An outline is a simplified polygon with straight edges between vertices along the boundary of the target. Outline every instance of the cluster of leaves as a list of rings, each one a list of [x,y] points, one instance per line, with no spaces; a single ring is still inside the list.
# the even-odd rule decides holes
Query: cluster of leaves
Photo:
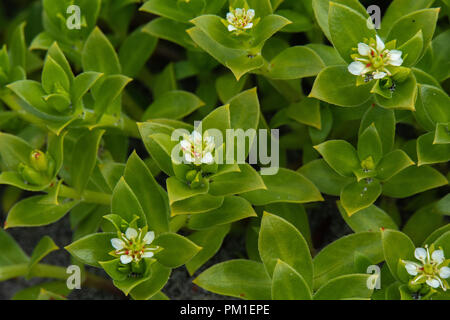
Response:
[[[4,228],[45,226],[69,215],[74,241],[65,247],[77,265],[103,268],[119,290],[135,299],[168,299],[162,292],[174,268],[185,266],[191,276],[218,252],[230,230],[245,238],[247,259],[230,260],[213,266],[196,277],[193,283],[214,293],[246,299],[449,299],[449,288],[442,271],[439,288],[424,281],[435,276],[437,268],[447,268],[450,260],[442,260],[419,283],[407,271],[405,263],[415,260],[415,247],[429,247],[450,257],[450,197],[448,193],[448,163],[450,159],[450,71],[448,59],[450,55],[449,4],[447,0],[395,0],[386,8],[380,29],[370,28],[370,19],[365,7],[357,0],[146,0],[142,5],[140,0],[46,0],[30,2],[16,20],[7,21],[0,16],[7,40],[0,53],[0,184],[4,185],[2,209],[8,212]],[[193,121],[201,121],[203,134],[215,129],[225,136],[230,128],[244,133],[280,129],[279,141],[265,142],[279,147],[280,168],[270,175],[261,174],[268,164],[260,158],[258,164],[245,163],[256,136],[249,136],[242,159],[235,155],[232,162],[197,165],[177,162],[172,151],[180,145],[171,136],[179,130],[194,132]],[[63,299],[69,292],[64,281],[67,277],[65,268],[45,264],[40,261],[58,248],[48,235],[41,240],[29,258],[7,232],[0,228],[0,282],[20,276],[55,279],[15,294],[15,299]],[[379,39],[387,50],[402,51],[402,66],[387,66],[387,78],[360,77],[348,72],[361,42],[374,46]],[[354,233],[338,239],[317,252],[312,240],[307,211],[313,209],[319,220],[323,201],[331,202]],[[236,14],[238,8],[255,11],[244,29],[228,28],[227,12]],[[81,29],[67,28],[68,6],[77,5],[81,13]],[[86,271],[84,284],[102,281]],[[382,266],[378,278],[367,271],[374,265]],[[216,148],[234,152],[235,145],[221,144]],[[368,283],[381,279],[381,289]],[[37,193],[24,198],[24,191]]]

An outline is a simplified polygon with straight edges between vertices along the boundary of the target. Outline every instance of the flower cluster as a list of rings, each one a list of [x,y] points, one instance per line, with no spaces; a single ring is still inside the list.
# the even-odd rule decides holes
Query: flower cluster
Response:
[[[129,227],[125,233],[118,232],[119,238],[115,238],[111,239],[111,244],[116,250],[114,253],[118,256],[120,256],[120,261],[124,264],[128,264],[134,261],[134,262],[138,263],[142,258],[151,258],[154,256],[154,252],[160,248],[157,246],[150,246],[155,237],[155,233],[151,231],[144,233],[142,229],[137,230],[133,228]]]
[[[185,135],[183,140],[180,142],[181,148],[183,152],[184,158],[188,163],[192,163],[196,165],[206,164],[210,164],[214,163],[214,159],[213,154],[215,147],[214,137],[205,135],[202,139],[202,136],[199,132],[194,130],[191,135]]]
[[[354,75],[360,76],[364,77],[366,82],[367,82],[373,79],[382,79],[387,76],[391,76],[392,74],[388,67],[393,66],[397,67],[402,65],[403,61],[402,56],[402,51],[396,50],[388,50],[382,40],[377,35],[375,40],[371,39],[368,43],[359,43],[357,49],[358,53],[351,56],[355,61],[348,66],[348,71]]]
[[[226,16],[228,24],[228,30],[231,32],[241,32],[250,29],[254,26],[253,20],[255,16],[255,10],[251,9],[239,8],[234,9],[230,11]]]
[[[445,279],[450,278],[450,268],[446,265],[450,261],[445,261],[445,258],[443,250],[434,250],[433,244],[431,247],[425,246],[425,248],[417,248],[414,254],[416,259],[422,263],[420,263],[409,261],[404,261],[406,270],[410,275],[415,276],[411,283],[413,285],[426,283],[430,287],[435,289],[440,287],[445,291],[450,287]]]

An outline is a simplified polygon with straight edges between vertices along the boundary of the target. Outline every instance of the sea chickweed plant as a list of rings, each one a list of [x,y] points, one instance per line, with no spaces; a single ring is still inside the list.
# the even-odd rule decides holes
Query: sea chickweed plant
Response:
[[[418,300],[450,299],[450,198],[448,191],[450,148],[450,38],[448,1],[397,0],[381,2],[382,24],[374,25],[367,9],[371,1],[343,0],[40,0],[0,3],[10,14],[0,16],[2,46],[0,53],[0,185],[4,227],[0,229],[0,282],[19,277],[47,279],[20,291],[7,293],[13,299],[66,299],[73,290],[91,286],[133,299],[178,299],[164,289],[174,272],[189,272],[185,286],[196,285],[212,293],[244,299],[329,300],[341,299]],[[20,236],[55,222],[67,229],[72,241],[67,243],[49,233],[31,248],[21,248]],[[52,265],[43,260],[56,249],[70,253],[71,265]],[[230,248],[223,243],[240,243],[226,255],[235,257],[218,264],[213,256]],[[92,267],[104,270],[95,274]]]

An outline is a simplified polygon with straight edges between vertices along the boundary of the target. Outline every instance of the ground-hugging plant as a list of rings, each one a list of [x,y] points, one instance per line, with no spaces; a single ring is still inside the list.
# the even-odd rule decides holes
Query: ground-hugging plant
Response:
[[[7,215],[0,233],[0,282],[18,277],[51,279],[13,294],[15,299],[65,299],[74,288],[65,283],[73,270],[81,270],[81,285],[101,288],[136,299],[169,299],[163,289],[175,268],[186,268],[195,284],[211,292],[244,299],[305,300],[356,299],[393,300],[448,299],[450,270],[450,197],[448,193],[448,164],[450,159],[449,4],[443,0],[395,0],[383,6],[381,25],[375,26],[365,7],[373,3],[355,0],[146,0],[41,0],[14,8],[19,18],[9,21],[0,15],[4,45],[0,51],[0,182],[3,190],[2,209]],[[72,229],[72,243],[60,243],[58,238],[43,237],[28,256],[6,229],[39,227],[55,223],[67,215]],[[324,224],[325,203],[352,233],[325,243],[317,243],[319,228],[310,228],[310,217]],[[245,240],[245,253],[197,272],[215,255],[230,236]],[[61,246],[71,255],[72,266],[48,265],[41,260]],[[84,265],[104,269],[105,277],[94,275]]]

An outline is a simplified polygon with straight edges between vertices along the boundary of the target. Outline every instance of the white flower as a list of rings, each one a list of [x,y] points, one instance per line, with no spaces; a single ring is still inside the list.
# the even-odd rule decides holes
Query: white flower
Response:
[[[403,62],[402,55],[402,51],[396,50],[389,50],[385,48],[385,44],[377,34],[376,40],[370,39],[369,44],[363,43],[358,43],[358,49],[357,47],[358,54],[352,55],[352,56],[355,61],[348,66],[348,70],[351,74],[365,77],[366,82],[375,79],[382,79],[387,76],[391,76],[391,73],[387,67],[390,66],[401,66]]]
[[[445,280],[450,277],[450,268],[444,265],[445,263],[445,259],[443,250],[434,250],[433,244],[430,249],[426,244],[425,248],[415,248],[414,257],[422,263],[420,263],[409,261],[404,261],[406,270],[411,275],[415,278],[410,282],[413,284],[425,283],[429,286],[435,289],[441,287],[445,292],[449,286]]]
[[[183,152],[185,161],[196,165],[207,164],[212,164],[214,161],[213,153],[215,149],[214,137],[205,135],[203,138],[199,132],[194,130],[191,135],[185,135],[184,139],[180,143],[181,148]]]
[[[253,28],[253,20],[255,16],[255,10],[251,9],[237,8],[227,14],[226,18],[228,23],[228,30],[231,32],[235,31],[240,32]]]
[[[145,235],[142,229],[137,230],[133,228],[129,227],[125,233],[118,233],[119,238],[115,238],[111,239],[112,246],[116,249],[115,254],[119,256],[121,263],[125,264],[129,264],[133,261],[138,262],[143,258],[149,258],[153,257],[155,249],[156,250],[160,248],[157,246],[150,246],[156,236],[153,231],[146,232]]]

